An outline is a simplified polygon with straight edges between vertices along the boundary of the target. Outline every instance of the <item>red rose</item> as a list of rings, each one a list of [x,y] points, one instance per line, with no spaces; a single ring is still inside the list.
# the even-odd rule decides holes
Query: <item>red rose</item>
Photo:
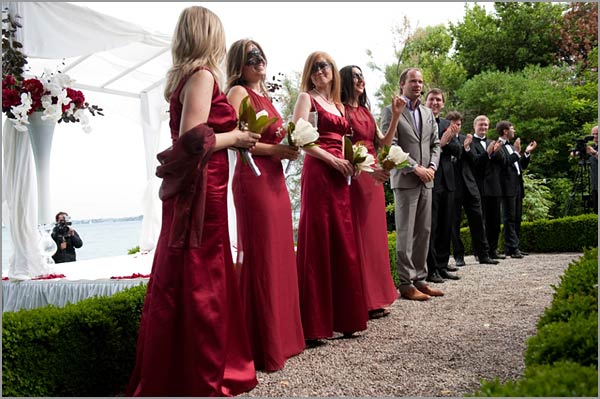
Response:
[[[10,110],[10,107],[18,105],[21,103],[19,92],[17,90],[8,88],[2,88],[2,109],[4,113]]]
[[[67,95],[75,105],[75,109],[81,108],[84,106],[85,98],[82,92],[80,91],[69,88],[67,88]]]
[[[31,78],[33,79],[28,79],[23,81],[22,86],[22,92],[26,93],[30,93],[32,101],[32,112],[42,110],[41,98],[44,94],[44,88],[42,83],[36,78]]]
[[[6,75],[2,81],[2,87],[5,88],[9,87],[10,86],[14,86],[16,85],[16,81],[13,76],[13,75],[8,74],[10,75]]]

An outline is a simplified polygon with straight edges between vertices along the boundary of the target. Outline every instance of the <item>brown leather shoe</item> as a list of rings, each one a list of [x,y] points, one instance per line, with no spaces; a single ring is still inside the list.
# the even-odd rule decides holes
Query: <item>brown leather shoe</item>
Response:
[[[415,288],[419,291],[427,295],[432,296],[442,296],[445,294],[441,290],[431,287],[425,283],[421,282],[419,283],[415,283]]]
[[[430,297],[429,295],[425,294],[417,289],[413,286],[410,286],[406,285],[408,286],[401,286],[400,288],[401,298],[408,299],[406,300],[411,300],[424,301],[429,299]]]

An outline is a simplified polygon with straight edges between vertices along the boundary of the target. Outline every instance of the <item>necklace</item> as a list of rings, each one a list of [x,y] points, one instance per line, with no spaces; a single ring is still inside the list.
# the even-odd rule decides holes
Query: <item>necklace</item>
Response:
[[[315,88],[313,88],[314,92],[319,96],[327,103],[331,105],[335,104],[334,103],[333,101],[328,99],[324,96]]]

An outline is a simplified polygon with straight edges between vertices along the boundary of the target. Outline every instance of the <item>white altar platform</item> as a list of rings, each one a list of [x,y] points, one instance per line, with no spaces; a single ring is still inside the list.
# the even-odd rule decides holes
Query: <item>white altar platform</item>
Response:
[[[147,283],[149,278],[122,278],[137,275],[150,275],[154,252],[150,253],[92,259],[51,265],[50,274],[58,275],[63,274],[64,278],[18,281],[2,280],[2,312],[37,308],[52,304],[61,307],[68,303],[74,303],[90,297],[99,296],[109,296],[128,288]],[[110,277],[121,277],[115,280]]]

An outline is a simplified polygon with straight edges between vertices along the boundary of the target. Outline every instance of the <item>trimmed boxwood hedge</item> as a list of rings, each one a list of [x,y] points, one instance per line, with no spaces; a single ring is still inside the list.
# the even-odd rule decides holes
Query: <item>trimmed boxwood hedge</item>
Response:
[[[110,297],[91,298],[60,308],[53,306],[35,309],[4,313],[2,327],[2,380],[3,396],[113,396],[123,391],[134,366],[136,344],[142,307],[146,292],[146,285],[141,285],[116,294]]]
[[[594,214],[573,216],[549,220],[540,220],[532,222],[523,222],[521,227],[520,248],[525,251],[536,253],[569,252],[582,252],[584,248],[596,247],[598,243],[598,215]],[[399,286],[396,268],[396,231],[388,233],[391,272],[395,283]],[[465,254],[472,254],[471,238],[469,228],[465,226],[460,232],[465,249]],[[503,234],[501,232],[498,246],[499,250],[503,250],[504,244]]]
[[[553,397],[562,396],[573,397],[586,396],[597,397],[598,391],[598,305],[598,249],[585,250],[584,256],[567,268],[558,287],[552,286],[555,291],[551,306],[547,308],[538,323],[538,333],[528,340],[525,356],[526,367],[523,379],[501,383],[497,379],[493,381],[482,381],[481,387],[475,396],[514,396],[523,397],[536,396]]]

